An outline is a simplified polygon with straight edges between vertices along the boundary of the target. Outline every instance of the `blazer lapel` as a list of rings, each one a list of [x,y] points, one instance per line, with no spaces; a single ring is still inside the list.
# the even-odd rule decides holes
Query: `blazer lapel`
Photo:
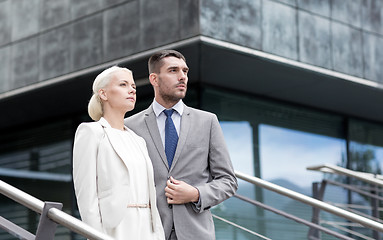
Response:
[[[154,178],[153,167],[149,157],[147,153],[147,149],[145,149],[143,145],[139,144],[138,145],[140,150],[145,159],[148,178],[149,194],[150,202],[153,207],[151,211],[152,225],[152,229],[154,232],[156,224],[156,221],[154,208],[156,208],[155,188],[153,182],[154,184]],[[114,150],[120,158],[124,162],[125,166],[129,169],[129,165],[127,160],[122,156],[128,155],[130,155],[123,152],[127,149],[120,142],[118,138],[113,137],[113,132],[111,131],[112,129],[109,123],[103,118],[102,117],[99,121],[99,122],[102,126]]]
[[[145,122],[149,131],[150,135],[159,154],[163,162],[166,166],[168,168],[167,158],[166,157],[164,148],[159,131],[155,114],[151,105],[147,110],[145,114]]]
[[[123,156],[126,156],[123,151],[127,150],[126,149],[120,142],[119,140],[114,137],[112,131],[111,133],[112,128],[108,122],[103,118],[101,118],[98,122],[101,124],[108,138],[110,143],[114,150],[120,158],[124,163],[124,164],[129,170],[129,165],[127,159]]]
[[[173,159],[172,166],[170,170],[171,171],[177,162],[188,137],[189,130],[191,125],[191,121],[190,110],[184,103],[184,111],[181,119],[180,134],[179,139],[176,150],[175,155]]]

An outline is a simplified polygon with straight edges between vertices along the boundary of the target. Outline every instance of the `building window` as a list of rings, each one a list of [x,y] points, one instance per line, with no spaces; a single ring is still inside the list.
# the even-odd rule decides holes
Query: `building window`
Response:
[[[377,173],[381,172],[382,160],[379,160],[382,155],[383,127],[378,124],[374,124],[352,120],[338,114],[329,113],[283,103],[271,100],[259,99],[253,96],[206,87],[202,90],[201,107],[218,115],[235,169],[244,173],[256,176],[281,186],[312,197],[312,182],[319,182],[325,177],[322,173],[306,170],[307,167],[326,163],[356,170]],[[231,198],[211,210],[213,213],[270,238],[286,239],[307,238],[308,227],[265,210],[255,207],[236,198]],[[240,180],[238,194],[254,199],[278,209],[297,216],[311,222],[312,210],[309,206],[267,190],[262,189]],[[369,200],[345,190],[335,186],[327,186],[324,201],[346,204],[357,202],[368,205]],[[216,218],[217,239],[254,239],[252,235],[242,230],[231,227]],[[339,221],[338,217],[323,212],[321,219],[329,221]],[[323,234],[324,239],[329,235]],[[343,181],[344,177],[337,179]]]

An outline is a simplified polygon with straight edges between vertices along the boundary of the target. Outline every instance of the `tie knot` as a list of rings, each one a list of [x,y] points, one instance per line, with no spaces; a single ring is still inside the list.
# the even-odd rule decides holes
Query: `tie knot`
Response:
[[[171,117],[174,111],[174,109],[166,109],[163,111],[167,117]]]

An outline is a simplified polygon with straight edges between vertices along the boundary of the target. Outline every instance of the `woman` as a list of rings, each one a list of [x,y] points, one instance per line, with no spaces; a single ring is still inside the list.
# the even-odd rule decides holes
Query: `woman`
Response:
[[[157,239],[164,240],[164,233],[157,208],[152,165],[148,155],[145,141],[124,125],[124,119],[125,113],[134,109],[136,98],[136,88],[131,71],[125,68],[114,66],[105,70],[97,76],[93,84],[93,95],[89,103],[88,110],[90,117],[96,122],[80,124],[76,132],[73,153],[73,176],[76,196],[82,220],[91,226],[117,239],[140,239],[144,240]]]

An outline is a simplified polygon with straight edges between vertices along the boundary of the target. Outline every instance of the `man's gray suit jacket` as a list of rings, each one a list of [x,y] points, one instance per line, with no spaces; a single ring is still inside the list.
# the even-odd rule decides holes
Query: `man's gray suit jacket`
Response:
[[[153,164],[157,198],[157,204],[165,232],[166,239],[168,239],[174,225],[178,240],[198,239],[201,240],[210,240],[215,239],[215,234],[214,225],[211,213],[209,209],[213,206],[218,204],[233,195],[237,189],[237,182],[221,128],[217,118],[214,114],[185,106],[181,121],[179,139],[175,155],[170,169],[169,169],[163,145],[158,128],[155,114],[151,105],[149,108],[126,119],[125,122],[126,126],[145,139],[150,157]],[[181,180],[195,187],[199,190],[201,207],[199,209],[192,203],[177,205],[168,205],[164,190],[166,186],[166,182],[170,175],[178,180]]]

